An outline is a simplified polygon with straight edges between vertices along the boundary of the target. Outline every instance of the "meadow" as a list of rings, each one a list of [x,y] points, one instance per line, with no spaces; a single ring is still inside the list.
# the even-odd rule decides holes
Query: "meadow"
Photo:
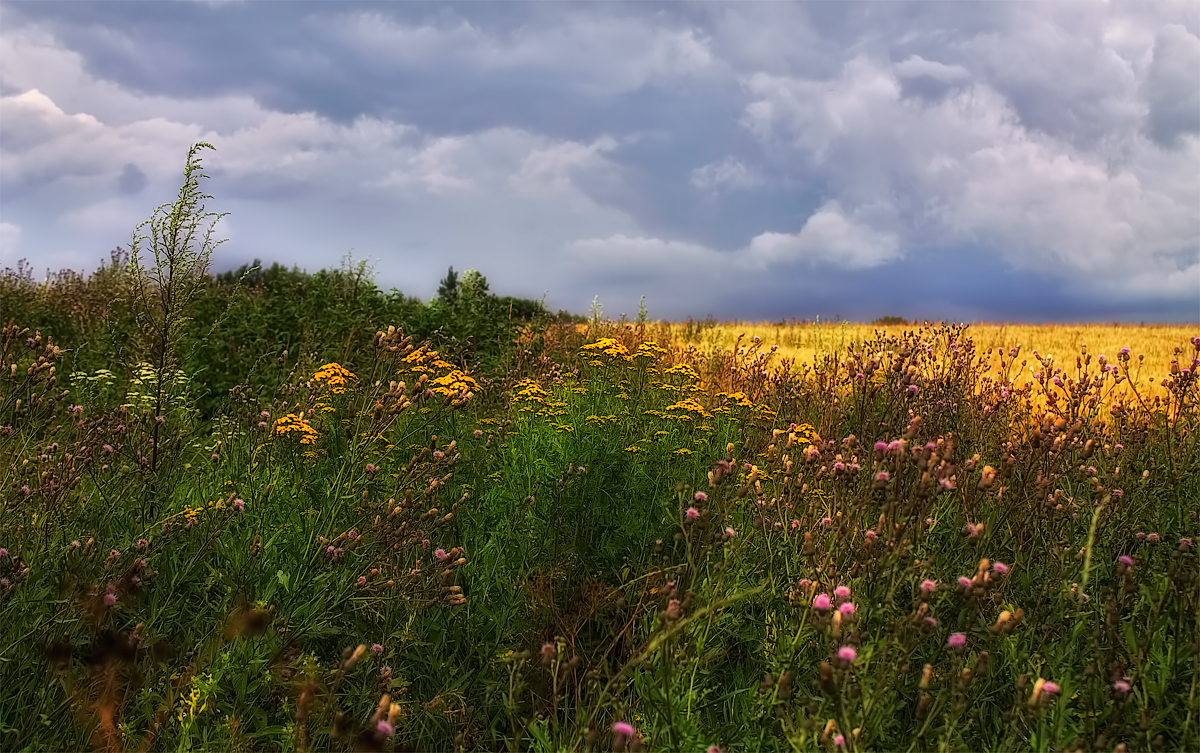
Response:
[[[480,278],[430,304],[379,294],[364,271],[290,276],[274,288],[250,268],[223,282],[209,275],[197,145],[189,155],[179,199],[157,211],[126,262],[41,284],[15,273],[0,279],[0,748],[15,750],[531,750],[825,750],[1194,750],[1200,747],[1200,392],[1200,331],[1121,328],[1122,339],[1065,350],[1066,333],[1031,336],[946,324],[861,329],[834,344],[803,342],[804,327],[720,333],[693,323],[578,321],[539,310],[515,319]]]

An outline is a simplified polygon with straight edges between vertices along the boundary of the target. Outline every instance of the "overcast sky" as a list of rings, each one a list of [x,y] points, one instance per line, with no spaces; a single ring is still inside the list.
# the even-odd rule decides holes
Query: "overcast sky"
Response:
[[[339,266],[346,253],[373,263],[378,286],[428,298],[449,266],[483,271],[494,292],[530,297],[584,314],[597,295],[606,315],[635,314],[642,294],[652,318],[917,318],[1031,321],[1067,320],[1200,321],[1200,2],[932,2],[695,3],[11,2],[0,1],[0,269],[27,257],[36,268],[91,270],[160,204],[175,199],[189,145],[203,140],[209,210],[229,213],[215,233],[229,239],[213,256],[218,271],[259,258],[313,270]]]

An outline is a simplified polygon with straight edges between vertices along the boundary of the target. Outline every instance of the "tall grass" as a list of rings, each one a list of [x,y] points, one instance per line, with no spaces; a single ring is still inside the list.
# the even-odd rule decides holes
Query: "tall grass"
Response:
[[[195,420],[199,386],[123,359],[66,386],[58,366],[70,357],[45,333],[7,323],[0,340],[0,740],[14,750],[868,750],[1186,750],[1200,747],[1200,535],[1199,337],[1192,340],[1153,398],[1113,390],[1138,364],[1134,351],[1063,368],[1038,360],[1039,378],[1016,382],[1020,352],[1007,349],[990,373],[968,327],[929,326],[856,340],[807,364],[788,362],[761,340],[705,351],[648,322],[620,325],[596,316],[583,332],[568,323],[524,328],[487,373],[465,369],[436,347],[384,325],[338,360],[292,355],[275,389],[237,385],[205,424]]]

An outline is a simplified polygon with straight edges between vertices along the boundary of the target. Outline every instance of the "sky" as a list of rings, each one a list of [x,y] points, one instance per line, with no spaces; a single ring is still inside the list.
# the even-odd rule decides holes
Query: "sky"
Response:
[[[883,316],[958,321],[1200,321],[1200,2],[506,2],[488,3],[220,1],[0,1],[0,269],[27,258],[37,274],[67,268],[90,272],[179,190],[188,147],[202,140],[207,210],[228,213],[215,228],[214,272],[260,259],[314,271],[366,260],[379,287],[429,299],[449,267],[480,270],[495,293],[545,300],[548,307],[586,314],[597,299],[606,317],[635,316],[642,296],[651,319],[872,319]]]

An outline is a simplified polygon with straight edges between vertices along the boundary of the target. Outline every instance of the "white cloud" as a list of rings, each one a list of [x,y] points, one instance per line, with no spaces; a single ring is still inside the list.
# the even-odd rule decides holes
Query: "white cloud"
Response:
[[[757,187],[766,183],[763,177],[756,169],[749,167],[734,157],[727,155],[719,161],[707,164],[693,170],[689,184],[704,191],[715,193],[725,190],[747,189]]]
[[[861,57],[849,61],[838,78],[830,82],[757,74],[745,84],[756,98],[746,109],[742,124],[770,148],[820,175],[833,195],[851,214],[869,206],[891,207],[895,217],[893,240],[905,248],[979,242],[1016,266],[1079,282],[1077,286],[1122,295],[1186,295],[1196,288],[1174,273],[1197,263],[1197,203],[1200,199],[1200,149],[1192,139],[1174,157],[1164,160],[1158,147],[1138,134],[1134,122],[1119,136],[1129,142],[1129,161],[1115,166],[1100,149],[1092,152],[1024,125],[1007,99],[986,84],[973,83],[934,103],[905,100],[894,71],[886,65]],[[771,235],[771,253],[782,253],[783,241]],[[850,244],[848,248],[894,248],[886,244]]]
[[[796,261],[819,262],[846,269],[866,269],[894,260],[900,256],[899,242],[895,235],[877,230],[844,214],[837,202],[829,202],[809,217],[800,231],[794,234],[767,232],[753,238],[743,254],[764,268],[778,263]]]

